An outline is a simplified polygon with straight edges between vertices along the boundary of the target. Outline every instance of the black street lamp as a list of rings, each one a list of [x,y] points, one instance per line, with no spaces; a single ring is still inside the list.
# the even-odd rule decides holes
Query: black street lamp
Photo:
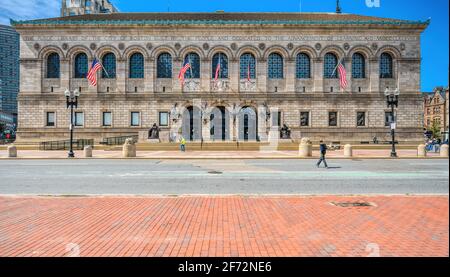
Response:
[[[398,107],[399,98],[400,92],[398,88],[393,91],[389,90],[389,88],[386,88],[385,93],[387,104],[387,106],[391,108],[391,116],[392,120],[390,122],[392,141],[392,147],[391,156],[392,158],[396,158],[398,157],[396,152],[395,141],[396,118],[395,114],[395,110],[394,108]]]
[[[74,124],[73,119],[74,121],[74,115],[73,111],[74,107],[77,108],[78,104],[78,98],[80,94],[79,90],[77,89],[73,92],[68,89],[64,93],[66,97],[66,104],[68,109],[70,106],[70,128],[69,126],[70,134],[70,147],[68,155],[69,158],[74,158],[75,156],[73,150],[73,130]]]

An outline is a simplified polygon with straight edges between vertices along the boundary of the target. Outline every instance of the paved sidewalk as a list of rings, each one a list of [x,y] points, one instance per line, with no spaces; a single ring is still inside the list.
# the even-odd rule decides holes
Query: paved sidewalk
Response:
[[[292,256],[449,256],[449,196],[409,197],[404,196],[354,197],[244,197],[232,196],[227,197],[100,197],[94,198],[84,197],[76,198],[0,197],[0,256],[95,256],[189,256],[269,256],[273,257]],[[370,202],[375,206],[346,208],[332,205],[332,202]]]
[[[298,151],[189,151],[184,153],[176,151],[137,151],[137,158],[150,159],[291,159],[293,158],[298,159]],[[67,151],[47,151],[23,150],[18,152],[18,158],[31,159],[63,159],[67,158]],[[390,150],[353,150],[354,158],[390,158]],[[93,158],[113,159],[122,158],[122,151],[93,150]],[[397,151],[399,158],[417,158],[417,150],[406,150],[402,149]],[[333,158],[344,158],[343,150],[337,151],[329,151],[326,157]],[[7,159],[7,150],[0,150],[0,159]],[[83,151],[75,151],[76,158],[83,158]],[[433,158],[439,157],[439,153],[428,153],[428,157]],[[319,151],[313,151],[313,159],[317,159],[320,155]]]

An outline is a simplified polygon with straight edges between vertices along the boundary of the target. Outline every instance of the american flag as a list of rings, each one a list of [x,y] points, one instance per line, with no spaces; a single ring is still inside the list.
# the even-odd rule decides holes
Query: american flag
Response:
[[[340,85],[342,89],[346,89],[346,88],[348,84],[346,76],[347,74],[345,67],[342,61],[340,61],[338,65],[339,78],[340,80]]]
[[[183,85],[184,83],[186,70],[187,72],[188,68],[189,70],[191,66],[189,62],[190,61],[186,61],[184,66],[181,68],[178,78],[181,82]]]
[[[97,71],[102,68],[102,66],[96,58],[95,58],[92,64],[91,68],[88,73],[87,78],[92,86],[96,86],[97,84]]]
[[[219,77],[219,74],[221,69],[221,65],[220,58],[217,64],[215,75],[215,76],[214,80],[217,81]]]

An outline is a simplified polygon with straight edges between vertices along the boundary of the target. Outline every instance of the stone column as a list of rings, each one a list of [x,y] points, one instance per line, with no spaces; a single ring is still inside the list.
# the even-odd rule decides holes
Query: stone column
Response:
[[[285,92],[292,93],[290,92],[295,92],[296,71],[295,68],[296,63],[295,62],[295,58],[290,58],[286,59],[286,76],[285,74],[286,83]]]
[[[258,92],[267,93],[267,60],[263,58],[261,59],[259,59],[257,65],[257,90]]]
[[[211,125],[210,118],[209,114],[202,113],[201,123],[202,125],[202,137],[205,142],[211,141],[210,127]]]
[[[324,87],[323,68],[323,59],[321,58],[316,58],[312,60],[314,64],[313,67],[313,76],[312,76],[314,79],[314,87],[313,91],[316,92],[320,93],[324,91]]]
[[[262,107],[258,106],[258,111],[257,109],[258,117],[258,135],[260,139],[261,142],[266,141],[268,140],[267,129],[266,115],[265,112],[266,112],[264,107]]]

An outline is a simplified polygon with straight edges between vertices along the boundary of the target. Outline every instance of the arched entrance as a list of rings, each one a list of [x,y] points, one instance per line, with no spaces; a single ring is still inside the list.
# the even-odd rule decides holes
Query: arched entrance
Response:
[[[239,140],[248,141],[256,141],[257,139],[258,121],[258,116],[256,110],[253,108],[248,106],[244,106],[240,111],[238,116],[239,124]]]
[[[191,106],[188,106],[183,113],[183,117],[182,134],[185,139],[189,141],[196,141],[201,140],[201,136],[202,132],[201,112],[199,108]]]
[[[230,136],[229,127],[229,114],[225,107],[221,106],[218,106],[213,108],[210,115],[210,136],[211,140],[216,141],[222,141],[229,140]]]

